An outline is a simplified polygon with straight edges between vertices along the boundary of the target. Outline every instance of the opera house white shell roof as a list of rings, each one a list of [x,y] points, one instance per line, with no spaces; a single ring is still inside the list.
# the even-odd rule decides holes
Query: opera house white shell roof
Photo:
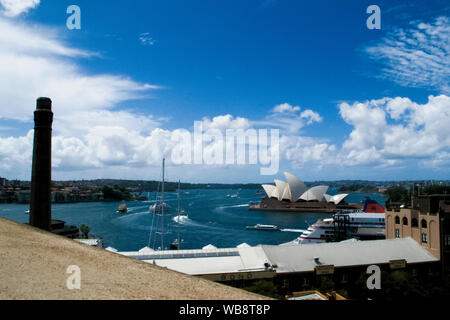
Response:
[[[326,194],[328,187],[323,185],[313,187],[309,189],[306,186],[299,178],[287,172],[283,173],[288,181],[277,180],[279,179],[274,180],[275,185],[264,184],[262,186],[266,193],[267,197],[271,198],[275,198],[279,200],[287,200],[293,202],[300,200],[309,201],[325,201],[334,203],[337,205],[349,194],[340,194],[332,196]]]

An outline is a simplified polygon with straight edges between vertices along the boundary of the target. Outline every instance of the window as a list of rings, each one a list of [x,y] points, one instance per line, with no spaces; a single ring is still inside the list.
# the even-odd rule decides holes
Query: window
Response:
[[[428,238],[427,237],[427,233],[422,233],[421,237],[422,235],[422,243],[427,243]]]
[[[427,221],[424,219],[422,219],[421,222],[421,227],[423,228],[427,228]]]
[[[399,229],[395,229],[395,238],[400,238],[400,230]]]
[[[407,217],[403,217],[402,221],[403,225],[407,225],[406,226],[408,225],[408,221]]]
[[[303,286],[309,286],[309,278],[303,278]]]
[[[446,235],[445,234],[444,239],[445,246],[450,246],[450,235]]]
[[[418,227],[418,220],[416,218],[412,218],[411,222],[411,226],[414,227]]]
[[[400,224],[400,220],[399,216],[395,216],[395,224]]]

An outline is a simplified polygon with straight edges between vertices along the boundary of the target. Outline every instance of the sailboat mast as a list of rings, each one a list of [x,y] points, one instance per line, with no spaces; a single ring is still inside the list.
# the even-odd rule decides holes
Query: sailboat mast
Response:
[[[161,213],[161,222],[162,220],[161,227],[161,250],[164,250],[164,192],[165,174],[165,158],[163,158],[162,167],[162,194]]]
[[[181,244],[180,239],[180,225],[179,227],[180,221],[180,190],[180,181],[179,179],[178,186],[178,224],[177,228],[178,234],[178,249],[179,249]]]
[[[178,191],[177,195],[178,199],[178,213],[180,213],[180,181],[179,179],[178,186]]]

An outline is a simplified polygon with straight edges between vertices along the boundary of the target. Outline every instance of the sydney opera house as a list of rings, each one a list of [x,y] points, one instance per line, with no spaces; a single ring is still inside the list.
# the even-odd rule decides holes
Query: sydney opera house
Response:
[[[344,201],[348,194],[344,194],[330,195],[326,194],[329,187],[322,185],[312,187],[308,189],[302,181],[294,175],[284,172],[287,181],[275,180],[275,185],[264,184],[262,186],[267,196],[259,204],[250,206],[250,210],[264,210],[287,211],[302,211],[319,212],[334,213],[344,209],[355,209],[359,206],[356,204],[348,204]]]

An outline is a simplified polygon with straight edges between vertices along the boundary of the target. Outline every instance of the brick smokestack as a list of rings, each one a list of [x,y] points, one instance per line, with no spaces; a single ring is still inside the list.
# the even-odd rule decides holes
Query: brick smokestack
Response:
[[[37,98],[37,107],[34,113],[35,129],[34,138],[32,172],[31,193],[30,216],[29,224],[35,227],[50,231],[51,229],[51,144],[52,132],[53,112],[51,111],[52,101],[48,98]]]

